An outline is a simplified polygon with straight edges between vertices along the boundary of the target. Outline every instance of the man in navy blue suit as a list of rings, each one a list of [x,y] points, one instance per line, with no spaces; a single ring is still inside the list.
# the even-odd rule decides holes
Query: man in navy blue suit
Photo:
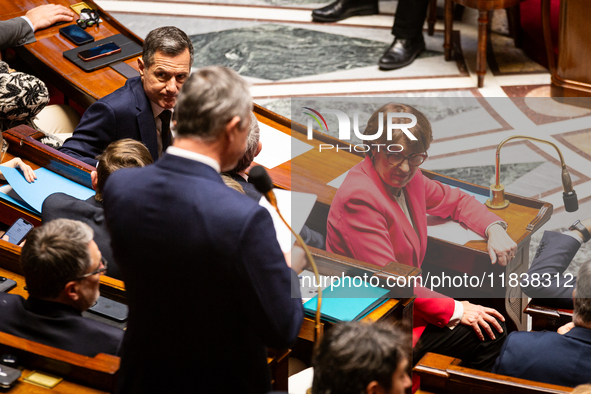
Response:
[[[149,33],[144,42],[142,57],[138,59],[140,77],[130,78],[123,87],[97,101],[86,110],[72,137],[66,140],[60,151],[93,166],[97,164],[96,157],[102,153],[111,142],[125,138],[130,138],[143,142],[150,152],[154,161],[158,159],[162,153],[171,143],[170,123],[172,111],[176,103],[177,96],[184,82],[188,78],[193,60],[193,48],[191,40],[183,31],[175,27],[168,26],[155,29]]]
[[[122,355],[117,392],[122,393],[170,393],[203,392],[266,393],[271,389],[265,347],[286,348],[296,339],[303,319],[303,310],[296,273],[290,269],[278,244],[270,214],[255,201],[227,187],[218,173],[234,168],[246,149],[252,103],[247,84],[232,70],[221,67],[205,67],[192,74],[182,88],[175,111],[176,140],[157,163],[141,168],[118,170],[108,178],[103,193],[106,223],[112,237],[112,250],[126,284],[129,318],[122,348]],[[292,260],[292,267],[296,272],[303,268],[302,260]]]
[[[591,382],[591,261],[587,261],[580,267],[573,295],[573,301],[574,307],[573,322],[561,327],[557,332],[514,332],[509,335],[506,340],[492,372],[505,375],[547,383],[572,387],[582,384]]]

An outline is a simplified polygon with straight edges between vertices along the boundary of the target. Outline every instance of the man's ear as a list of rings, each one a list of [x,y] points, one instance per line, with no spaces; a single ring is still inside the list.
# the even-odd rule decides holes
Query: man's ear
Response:
[[[226,125],[226,137],[231,139],[229,140],[232,141],[234,140],[236,134],[241,131],[240,128],[240,124],[241,118],[238,116],[234,116]]]
[[[257,148],[255,152],[254,157],[258,156],[262,149],[262,143],[259,139],[258,145],[257,143]]]
[[[138,60],[138,65],[140,76],[142,77],[144,76],[145,66],[144,62],[142,57],[139,57]]]
[[[385,394],[386,392],[382,386],[376,381],[372,381],[367,385],[366,390],[366,394]]]
[[[66,298],[73,301],[77,301],[79,299],[78,288],[79,283],[76,281],[71,281],[67,283],[62,291]]]
[[[96,190],[97,185],[98,181],[97,171],[91,171],[91,183],[93,190]]]

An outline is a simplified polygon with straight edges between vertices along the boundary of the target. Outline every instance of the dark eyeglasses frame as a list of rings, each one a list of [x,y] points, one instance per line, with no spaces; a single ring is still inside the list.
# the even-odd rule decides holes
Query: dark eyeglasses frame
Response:
[[[98,274],[103,274],[107,271],[108,265],[108,264],[107,260],[103,257],[101,257],[101,262],[103,266],[102,268],[98,268],[98,269],[94,271],[81,276],[75,279],[76,280],[80,280]]]
[[[394,166],[402,164],[407,159],[410,166],[417,167],[424,163],[428,156],[427,152],[421,153],[413,153],[407,156],[399,152],[393,154],[387,155],[387,159],[389,163]],[[411,161],[415,158],[421,158],[420,163],[414,163]]]

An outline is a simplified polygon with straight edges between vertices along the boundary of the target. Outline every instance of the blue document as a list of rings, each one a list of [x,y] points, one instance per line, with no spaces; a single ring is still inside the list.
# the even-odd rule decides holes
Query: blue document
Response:
[[[360,287],[335,287],[328,287],[323,291],[323,295],[321,307],[321,315],[323,319],[332,322],[355,321],[362,318],[374,309],[386,301],[389,290],[379,287],[373,287],[365,284]],[[304,303],[304,309],[307,314],[314,315],[317,307],[317,296]]]
[[[61,192],[70,195],[79,199],[87,199],[95,194],[94,190],[88,188],[59,175],[44,168],[40,168],[35,171],[37,178],[33,183],[28,183],[20,171],[20,170],[3,166],[0,168],[5,178],[12,188],[26,204],[16,204],[25,208],[27,204],[34,210],[36,214],[40,215],[42,204],[46,197],[54,193]],[[13,199],[6,199],[7,195],[3,193],[0,197],[13,203]]]

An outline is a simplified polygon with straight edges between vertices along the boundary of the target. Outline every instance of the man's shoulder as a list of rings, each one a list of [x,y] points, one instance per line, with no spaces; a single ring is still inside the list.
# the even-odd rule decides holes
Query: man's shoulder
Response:
[[[125,85],[98,100],[95,104],[98,103],[111,106],[115,110],[120,108],[126,110],[131,107],[135,107],[136,103],[134,99],[142,96],[138,93],[144,94],[143,85],[139,76],[127,80]]]
[[[0,292],[0,311],[3,307],[16,305],[19,306],[23,306],[24,304],[25,299],[23,297],[19,295]]]
[[[82,200],[64,193],[54,193],[47,197],[43,202],[41,211],[42,221],[44,222],[60,218],[66,218],[75,219],[71,216],[78,216],[80,211],[89,212],[97,211],[102,209],[84,200]]]

